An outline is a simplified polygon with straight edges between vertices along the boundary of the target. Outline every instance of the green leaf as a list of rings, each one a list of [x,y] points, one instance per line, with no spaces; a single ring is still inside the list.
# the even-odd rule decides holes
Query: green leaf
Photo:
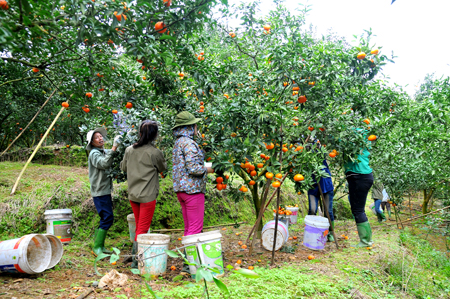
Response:
[[[213,279],[216,284],[220,290],[228,295],[230,295],[229,291],[225,284],[218,279],[214,277],[213,278]]]
[[[176,38],[172,36],[168,35],[162,35],[160,38],[160,40],[170,39],[171,40],[176,41]]]
[[[145,282],[147,289],[155,299],[162,299],[161,297],[157,296],[153,290],[152,289],[150,285],[149,286],[147,282],[146,283]]]
[[[240,269],[236,271],[234,271],[234,272],[242,275],[247,278],[258,278],[259,276],[258,274],[253,271],[246,269]]]
[[[104,276],[100,274],[97,269],[97,262],[104,258],[109,257],[107,256],[111,256],[110,255],[102,253],[99,255],[98,255],[94,262],[94,269],[95,273],[99,276]]]
[[[131,269],[130,271],[134,274],[139,275],[140,274],[140,270],[138,269]]]
[[[172,280],[174,282],[178,281],[183,279],[183,275],[179,275],[175,276]]]
[[[171,257],[176,258],[180,257],[179,256],[176,252],[169,250],[165,250],[166,254]]]

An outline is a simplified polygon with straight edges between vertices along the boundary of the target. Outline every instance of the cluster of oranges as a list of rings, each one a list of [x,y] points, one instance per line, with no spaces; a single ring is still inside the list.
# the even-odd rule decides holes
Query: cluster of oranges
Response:
[[[82,108],[84,112],[89,113],[90,111],[90,109],[88,105],[84,105]]]
[[[201,113],[204,112],[204,107],[205,109],[204,104],[204,103],[202,100],[200,103],[200,107],[198,108],[200,108],[199,112]]]
[[[195,55],[199,61],[204,61],[205,57],[204,58],[204,53],[202,50],[199,55],[195,54]]]
[[[275,213],[278,213],[280,215],[285,215],[287,216],[292,215],[293,212],[281,206],[279,206],[278,211],[275,209],[273,209],[274,214]]]
[[[0,8],[4,10],[8,10],[9,9],[9,5],[8,5],[7,1],[3,0],[0,0]]]
[[[350,238],[344,234],[343,234],[340,236],[346,240],[347,240]]]
[[[220,191],[223,190],[225,190],[227,186],[227,184],[224,184],[224,178],[220,177],[218,177],[216,178],[217,186],[216,184],[216,189]],[[225,180],[228,180],[229,178],[229,177],[227,174],[225,177]]]

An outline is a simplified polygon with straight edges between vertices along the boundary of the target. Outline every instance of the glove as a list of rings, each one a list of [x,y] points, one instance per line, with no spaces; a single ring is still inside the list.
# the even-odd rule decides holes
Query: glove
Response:
[[[122,142],[122,135],[117,135],[114,139],[113,145],[114,147],[118,147]]]

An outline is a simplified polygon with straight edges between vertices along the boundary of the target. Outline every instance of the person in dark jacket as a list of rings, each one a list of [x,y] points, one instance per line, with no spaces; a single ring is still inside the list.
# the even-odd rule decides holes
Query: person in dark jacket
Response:
[[[111,150],[108,150],[103,148],[107,133],[104,128],[98,128],[87,133],[87,143],[86,150],[90,151],[88,161],[90,189],[96,209],[100,218],[100,223],[95,232],[95,238],[93,252],[97,256],[101,253],[112,253],[104,248],[104,244],[107,232],[112,225],[114,220],[113,209],[111,194],[113,190],[112,178],[109,176],[114,156],[117,154],[116,151],[118,145],[120,144],[121,136],[119,135],[115,137],[113,146]]]

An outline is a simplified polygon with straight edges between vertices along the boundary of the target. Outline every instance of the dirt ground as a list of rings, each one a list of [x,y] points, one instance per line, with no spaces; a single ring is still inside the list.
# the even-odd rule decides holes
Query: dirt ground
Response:
[[[140,298],[140,291],[144,286],[144,282],[141,277],[130,272],[131,259],[125,257],[120,259],[114,267],[105,260],[99,263],[99,272],[103,274],[113,269],[128,275],[128,282],[126,286],[113,289],[99,289],[92,286],[102,278],[95,274],[93,265],[94,259],[90,247],[91,242],[75,240],[71,244],[65,245],[65,253],[62,260],[55,268],[36,275],[13,275],[4,273],[0,274],[0,298],[132,298]],[[337,251],[335,243],[327,243],[324,250],[318,251],[311,250],[302,245],[304,226],[299,223],[289,226],[290,238],[284,247],[288,252],[279,251],[275,253],[274,267],[281,267],[286,264],[308,264],[318,273],[325,273],[330,270],[326,265],[328,258]],[[217,228],[223,235],[222,241],[224,265],[239,266],[235,263],[241,259],[240,267],[244,268],[264,266],[269,266],[272,253],[260,247],[258,241],[251,256],[248,249],[242,249],[239,241],[245,242],[251,228],[249,224],[238,228],[230,226]],[[164,287],[173,287],[192,280],[189,275],[181,271],[183,264],[182,259],[168,257],[167,272],[159,277],[154,277],[150,284],[154,290],[160,290]],[[358,239],[353,220],[342,221],[336,221],[337,240],[341,250],[347,248],[353,243],[357,243]],[[131,243],[125,236],[113,241],[109,240],[107,244],[118,247],[121,251],[121,255],[129,254],[131,250]],[[171,233],[171,241],[169,249],[174,249],[182,246],[179,240],[183,232]],[[380,229],[386,225],[376,224],[375,218],[370,219],[373,224],[374,234],[386,234],[385,230]],[[320,263],[312,263],[307,258],[312,254]],[[420,210],[419,204],[414,204],[413,210]],[[390,229],[395,230],[397,225],[391,225]],[[170,266],[175,266],[176,270],[170,270]],[[386,222],[394,224],[394,220]]]

